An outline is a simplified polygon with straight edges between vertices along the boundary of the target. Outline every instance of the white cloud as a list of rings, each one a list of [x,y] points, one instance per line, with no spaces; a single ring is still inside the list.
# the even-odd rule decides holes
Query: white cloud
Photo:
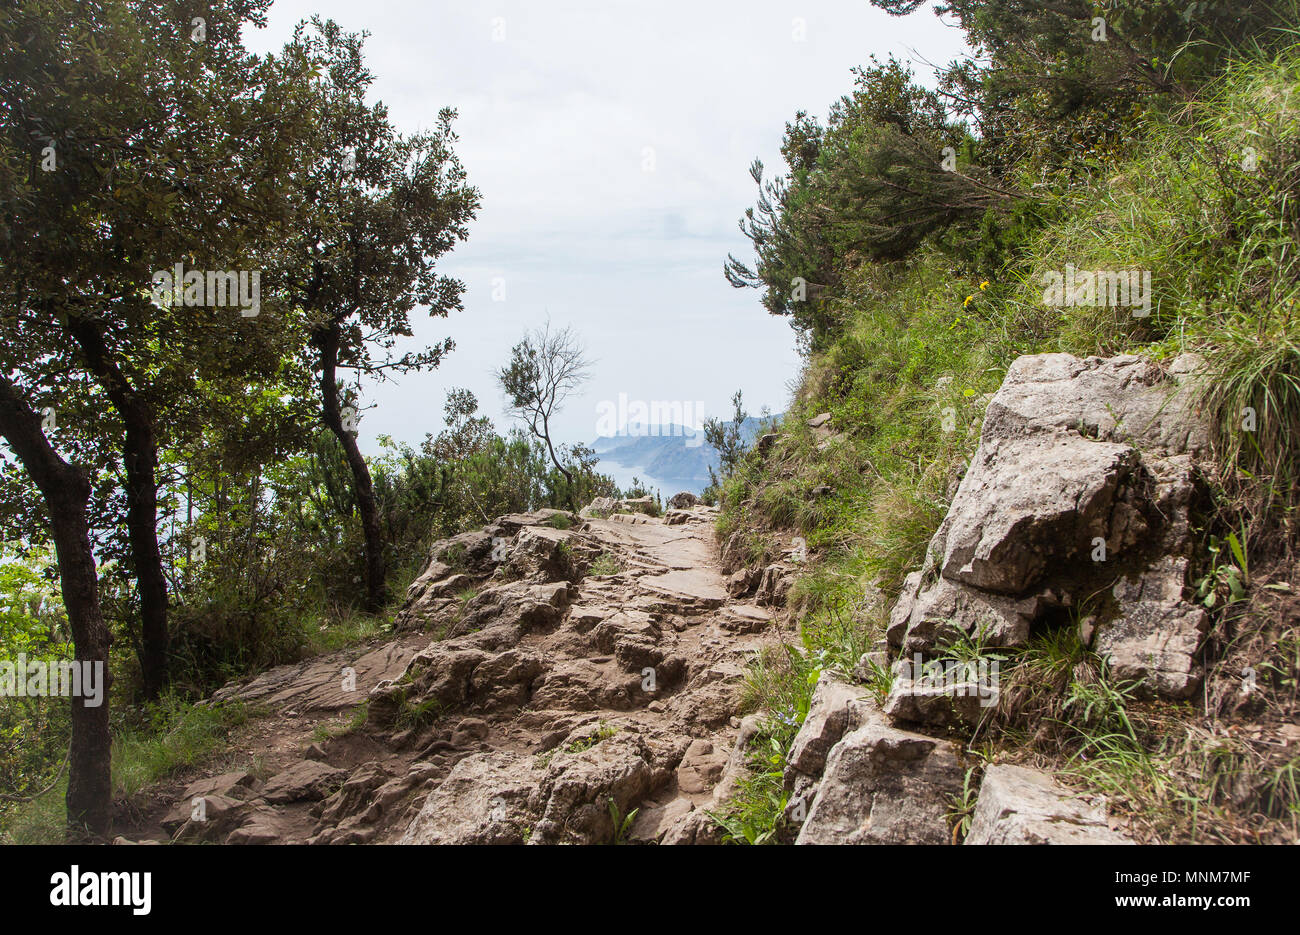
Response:
[[[249,45],[261,51],[279,48],[297,21],[318,12],[350,30],[368,29],[367,60],[376,77],[373,93],[389,105],[391,118],[405,131],[430,127],[442,105],[458,107],[459,154],[485,202],[468,241],[443,261],[442,270],[467,282],[466,311],[447,320],[417,319],[416,339],[435,340],[449,333],[459,346],[438,370],[378,386],[367,395],[377,405],[362,420],[362,444],[371,449],[379,432],[412,441],[438,429],[446,389],[463,385],[475,391],[484,410],[500,423],[500,398],[490,376],[522,332],[549,317],[580,330],[597,365],[583,397],[572,400],[558,426],[566,441],[592,438],[598,401],[619,398],[703,400],[711,414],[728,414],[730,395],[741,387],[751,410],[783,408],[799,363],[788,323],[765,313],[754,290],[733,291],[720,272],[728,251],[748,257],[748,243],[735,226],[756,192],[746,170],[754,155],[776,170],[783,125],[799,108],[824,117],[829,104],[852,87],[850,69],[876,54],[945,62],[962,51],[961,35],[928,12],[893,19],[862,0],[715,2],[477,2],[276,0],[268,29],[248,34]],[[492,302],[492,278],[505,277],[507,302]],[[806,20],[806,42],[791,41],[794,18]],[[494,17],[504,18],[505,42],[492,41]],[[642,172],[643,150],[654,148],[655,172]],[[928,80],[929,68],[918,60],[916,72]]]

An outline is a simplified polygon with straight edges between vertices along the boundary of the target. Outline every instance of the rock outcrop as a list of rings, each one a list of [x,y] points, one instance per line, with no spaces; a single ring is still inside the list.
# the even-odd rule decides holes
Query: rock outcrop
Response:
[[[1201,676],[1196,658],[1208,624],[1204,609],[1187,600],[1192,557],[1191,519],[1201,492],[1208,429],[1195,411],[1197,360],[1181,357],[1167,370],[1137,356],[1081,360],[1060,353],[1018,359],[989,403],[978,446],[919,570],[909,576],[888,620],[887,643],[866,654],[854,674],[867,681],[888,666],[891,690],[879,706],[863,687],[823,672],[787,759],[785,818],[798,843],[948,843],[960,835],[955,821],[981,763],[967,760],[953,737],[968,733],[998,701],[997,675],[970,662],[970,642],[992,649],[1019,648],[1043,628],[1075,625],[1120,679],[1140,680],[1146,692],[1182,699],[1195,690]],[[1106,802],[1073,794],[1044,773],[1021,766],[996,764],[984,770],[966,843],[1129,843],[1106,819]],[[732,594],[762,591],[753,569],[741,567],[727,579]],[[828,431],[824,414],[808,424],[815,430]],[[966,655],[953,645],[967,641]]]
[[[995,647],[1022,647],[1037,626],[1059,622],[1072,613],[1090,615],[1088,632],[1118,678],[1143,680],[1147,689],[1175,699],[1189,696],[1201,677],[1195,658],[1209,622],[1204,612],[1184,599],[1191,555],[1190,516],[1199,493],[1199,459],[1208,445],[1208,429],[1194,410],[1196,359],[1180,357],[1167,372],[1153,362],[1135,356],[1079,359],[1061,353],[1018,358],[989,405],[977,451],[930,546],[925,567],[909,576],[890,618],[888,640],[905,655],[933,655],[961,634]],[[1084,606],[1089,596],[1099,593],[1110,597],[1095,607]],[[899,703],[894,710],[918,712],[918,705]]]

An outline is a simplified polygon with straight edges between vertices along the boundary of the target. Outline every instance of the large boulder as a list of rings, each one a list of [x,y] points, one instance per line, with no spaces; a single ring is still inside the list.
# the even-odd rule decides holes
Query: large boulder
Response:
[[[897,661],[893,668],[894,676],[882,711],[895,722],[923,724],[939,727],[974,727],[998,698],[998,673],[987,660],[979,661],[933,660],[927,663],[905,658]]]
[[[888,641],[906,654],[942,655],[945,645],[964,634],[992,647],[1023,647],[1035,626],[1107,590],[1115,598],[1096,618],[1096,647],[1121,677],[1144,680],[1148,690],[1180,699],[1195,690],[1201,676],[1196,660],[1208,618],[1186,600],[1191,549],[1190,516],[1200,490],[1198,460],[1208,445],[1208,427],[1195,410],[1197,359],[1185,355],[1165,370],[1152,361],[1129,355],[1107,359],[1048,354],[1016,359],[988,407],[977,450],[928,549],[925,565],[907,578],[888,627]],[[902,685],[889,711],[901,719],[938,725],[950,723],[954,710]]]
[[[215,827],[223,815],[236,808],[238,803],[252,799],[257,795],[260,784],[252,774],[245,771],[235,771],[198,780],[188,785],[161,822],[162,828],[173,834],[189,823],[202,823],[211,821]],[[196,831],[192,831],[191,836],[199,836]]]
[[[943,549],[938,571],[946,580],[996,594],[1023,595],[1041,581],[1047,572],[1089,550],[1094,537],[1111,535],[1111,519],[1128,488],[1140,482],[1138,450],[1125,445],[1094,441],[1064,431],[1008,439],[990,438],[981,443],[940,531]]]
[[[407,590],[404,603],[395,619],[395,628],[400,630],[421,626],[453,603],[456,594],[492,574],[500,557],[500,539],[486,530],[474,530],[450,538],[439,540],[431,546],[427,565]]]
[[[1188,560],[1184,557],[1162,556],[1153,566],[1132,577],[1123,577],[1112,587],[1112,595],[1125,613],[1101,629],[1093,648],[1108,661],[1111,675],[1120,680],[1145,679],[1148,686],[1167,697],[1187,698],[1199,685],[1200,675],[1196,655],[1209,628],[1210,618],[1205,609],[1184,599]]]
[[[787,597],[795,581],[795,575],[793,569],[778,563],[767,566],[763,571],[755,594],[759,602],[767,605],[780,607],[785,605]]]
[[[1166,369],[1154,361],[1135,355],[1079,358],[1059,353],[1018,357],[1008,369],[1002,385],[990,403],[984,422],[984,433],[994,437],[1007,437],[1039,430],[1061,429],[1102,440],[1128,443],[1140,449],[1168,453],[1203,452],[1209,445],[1209,427],[1196,410],[1201,361],[1190,353],[1173,360]]]
[[[403,712],[436,705],[440,710],[462,703],[469,695],[471,676],[476,666],[489,656],[479,650],[435,643],[412,659],[406,671],[399,679],[381,682],[369,694],[368,723],[377,728],[388,728],[398,722]]]
[[[1014,647],[1024,645],[1028,638],[1031,624],[1040,617],[1045,606],[1042,594],[1019,599],[960,585],[938,576],[926,585],[921,572],[912,572],[905,580],[900,598],[891,612],[887,635],[890,643],[900,648],[905,655],[927,651],[962,634],[982,633],[986,647]]]
[[[642,736],[633,732],[621,731],[586,749],[571,753],[561,752],[552,758],[539,790],[546,802],[529,842],[541,844],[562,843],[613,843],[621,828],[615,828],[615,815],[621,820],[643,799],[668,781],[671,775]]]
[[[522,529],[502,550],[504,558],[497,571],[497,577],[508,579],[524,579],[534,582],[556,582],[574,580],[579,577],[575,563],[579,558],[594,559],[602,550],[587,537],[568,529],[559,529],[548,526],[534,526]]]
[[[407,844],[611,843],[624,829],[615,827],[615,816],[622,820],[646,797],[671,779],[672,750],[660,749],[634,730],[620,730],[608,736],[593,735],[590,723],[576,728],[543,757],[506,751],[473,754],[462,759],[426,799],[398,843]]]
[[[316,801],[324,799],[339,789],[347,779],[347,771],[312,760],[301,760],[272,777],[262,791],[262,796],[267,802],[278,804],[299,801]]]
[[[647,496],[632,498],[624,498],[618,501],[618,510],[649,516],[657,515],[659,508],[654,498]]]
[[[234,701],[296,711],[301,714],[312,712],[330,712],[353,708],[365,700],[367,692],[380,683],[399,677],[427,638],[415,633],[365,651],[365,647],[354,647],[271,669],[248,681],[228,684],[213,694],[207,703],[228,703]]]
[[[500,633],[502,638],[512,645],[526,632],[552,628],[562,620],[576,590],[570,583],[565,581],[537,584],[524,580],[485,588],[465,603],[461,617],[450,630],[455,635],[490,629]]]
[[[412,629],[444,620],[458,612],[462,596],[476,589],[489,579],[524,579],[535,582],[556,582],[574,578],[574,557],[592,557],[600,551],[588,538],[570,530],[577,522],[577,516],[566,511],[543,509],[535,512],[503,515],[489,526],[435,542],[431,547],[427,565],[407,590],[404,603],[394,621],[395,630]]]
[[[582,517],[588,517],[607,518],[618,509],[618,502],[615,498],[609,497],[597,497],[586,507],[581,512]]]

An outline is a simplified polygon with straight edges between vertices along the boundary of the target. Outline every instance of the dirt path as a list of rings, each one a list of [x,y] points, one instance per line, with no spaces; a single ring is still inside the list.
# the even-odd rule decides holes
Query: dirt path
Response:
[[[713,539],[715,511],[699,506],[657,519],[631,513],[581,520],[569,528],[550,511],[502,517],[493,526],[434,544],[429,569],[411,586],[393,638],[278,668],[216,693],[214,700],[242,699],[260,713],[233,733],[231,751],[201,772],[150,790],[124,834],[129,839],[263,843],[596,843],[621,838],[644,842],[685,843],[718,839],[706,812],[726,794],[741,766],[736,747],[743,670],[751,655],[780,637],[771,609],[729,599]]]

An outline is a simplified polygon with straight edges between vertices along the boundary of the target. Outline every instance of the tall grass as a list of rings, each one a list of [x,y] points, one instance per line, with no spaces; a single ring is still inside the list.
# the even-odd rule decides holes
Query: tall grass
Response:
[[[1240,470],[1265,503],[1280,506],[1284,523],[1300,499],[1300,312],[1300,49],[1293,48],[1267,61],[1238,61],[1189,108],[1151,123],[1142,153],[1109,176],[1059,196],[1061,221],[1043,230],[1029,252],[1034,259],[1006,304],[1008,327],[1041,348],[1087,354],[1139,351],[1160,359],[1188,350],[1202,354],[1208,365],[1201,401],[1216,430],[1216,453],[1225,478]],[[1094,307],[1044,308],[1041,275],[1069,264],[1080,270],[1150,270],[1154,295],[1152,315],[1139,319],[1123,308]]]
[[[205,761],[225,748],[230,730],[246,721],[251,714],[242,703],[205,706],[193,705],[174,695],[165,695],[157,702],[145,705],[128,719],[118,721],[112,744],[112,783],[114,800],[127,803],[138,793],[152,784]],[[62,842],[65,834],[67,780],[65,775],[58,783],[43,794],[6,812],[0,825],[0,844],[49,844]]]

